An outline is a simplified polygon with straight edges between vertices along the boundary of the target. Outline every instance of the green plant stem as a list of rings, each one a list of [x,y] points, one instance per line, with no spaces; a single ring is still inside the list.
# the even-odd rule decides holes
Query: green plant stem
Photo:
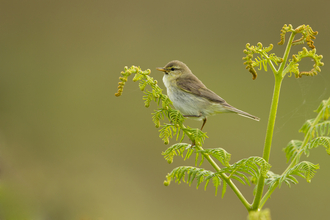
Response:
[[[285,71],[283,71],[287,62],[288,57],[290,52],[290,48],[291,50],[293,40],[296,34],[297,33],[292,32],[289,39],[285,52],[283,57],[283,61],[280,66],[277,74],[275,75],[278,75],[282,77],[283,78],[287,72]]]
[[[274,89],[273,96],[268,124],[263,155],[263,158],[268,162],[269,162],[272,140],[275,123],[276,116],[279,98],[282,79],[279,75],[275,75],[275,85]],[[252,206],[252,210],[258,210],[261,199],[263,193],[264,183],[265,178],[262,176],[260,176],[257,187],[257,192]]]
[[[231,188],[238,197],[243,204],[249,212],[251,209],[251,204],[247,201],[243,195],[234,183],[230,180],[226,174],[222,173],[221,174],[221,169],[211,157],[211,156],[205,153],[202,153],[203,155],[208,161],[212,166],[219,174],[222,178]],[[202,147],[196,145],[195,147],[199,150],[201,151],[204,150]]]
[[[271,195],[277,187],[279,183],[277,182],[272,188],[267,191],[261,200],[259,206],[260,209],[264,206],[265,202],[269,199]]]
[[[275,123],[280,92],[281,86],[282,81],[284,76],[283,71],[287,61],[290,51],[295,34],[296,33],[292,33],[289,39],[285,52],[284,51],[283,61],[280,66],[278,72],[274,72],[275,79],[275,83],[272,102],[270,112],[267,129],[264,148],[263,154],[263,158],[268,162],[269,162],[273,134]],[[265,183],[265,178],[262,176],[260,176],[257,186],[257,192],[252,205],[252,210],[256,210],[260,209],[260,205],[264,187]],[[269,197],[273,190],[272,191],[268,191],[270,194],[265,197],[264,196],[263,205]]]
[[[282,77],[275,77],[275,85],[274,89],[273,96],[270,113],[269,119],[268,123],[266,136],[264,149],[263,153],[263,157],[268,163],[270,157],[271,147],[273,134],[275,123],[278,105],[279,98],[281,85],[282,81]]]

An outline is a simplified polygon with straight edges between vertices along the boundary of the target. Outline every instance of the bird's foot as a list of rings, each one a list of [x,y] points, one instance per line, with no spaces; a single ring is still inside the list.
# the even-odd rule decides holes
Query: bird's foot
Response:
[[[195,147],[195,142],[193,140],[192,143],[189,148],[192,149]]]

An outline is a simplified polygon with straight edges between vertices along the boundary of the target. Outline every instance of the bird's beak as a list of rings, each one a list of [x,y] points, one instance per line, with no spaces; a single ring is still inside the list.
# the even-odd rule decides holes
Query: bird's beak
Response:
[[[158,67],[155,69],[163,72],[166,72],[165,68],[159,67]]]

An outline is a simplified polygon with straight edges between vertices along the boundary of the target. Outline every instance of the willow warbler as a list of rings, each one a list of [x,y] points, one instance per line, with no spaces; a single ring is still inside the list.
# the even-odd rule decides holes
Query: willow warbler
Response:
[[[168,63],[165,67],[161,68],[155,68],[158,70],[164,72],[163,81],[167,89],[167,93],[175,108],[181,112],[184,117],[190,117],[194,118],[198,120],[203,120],[203,123],[201,129],[202,130],[206,122],[208,116],[209,116],[221,113],[234,113],[257,121],[261,120],[259,118],[250,114],[240,110],[228,104],[225,100],[209,89],[193,74],[186,64],[177,60],[175,60]]]

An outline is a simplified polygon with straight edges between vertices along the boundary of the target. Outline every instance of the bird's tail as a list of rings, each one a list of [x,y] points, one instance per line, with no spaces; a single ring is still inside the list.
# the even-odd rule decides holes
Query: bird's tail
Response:
[[[241,110],[237,109],[233,107],[232,107],[227,110],[229,110],[233,112],[238,114],[238,115],[252,119],[256,121],[258,121],[261,119],[248,113]]]

